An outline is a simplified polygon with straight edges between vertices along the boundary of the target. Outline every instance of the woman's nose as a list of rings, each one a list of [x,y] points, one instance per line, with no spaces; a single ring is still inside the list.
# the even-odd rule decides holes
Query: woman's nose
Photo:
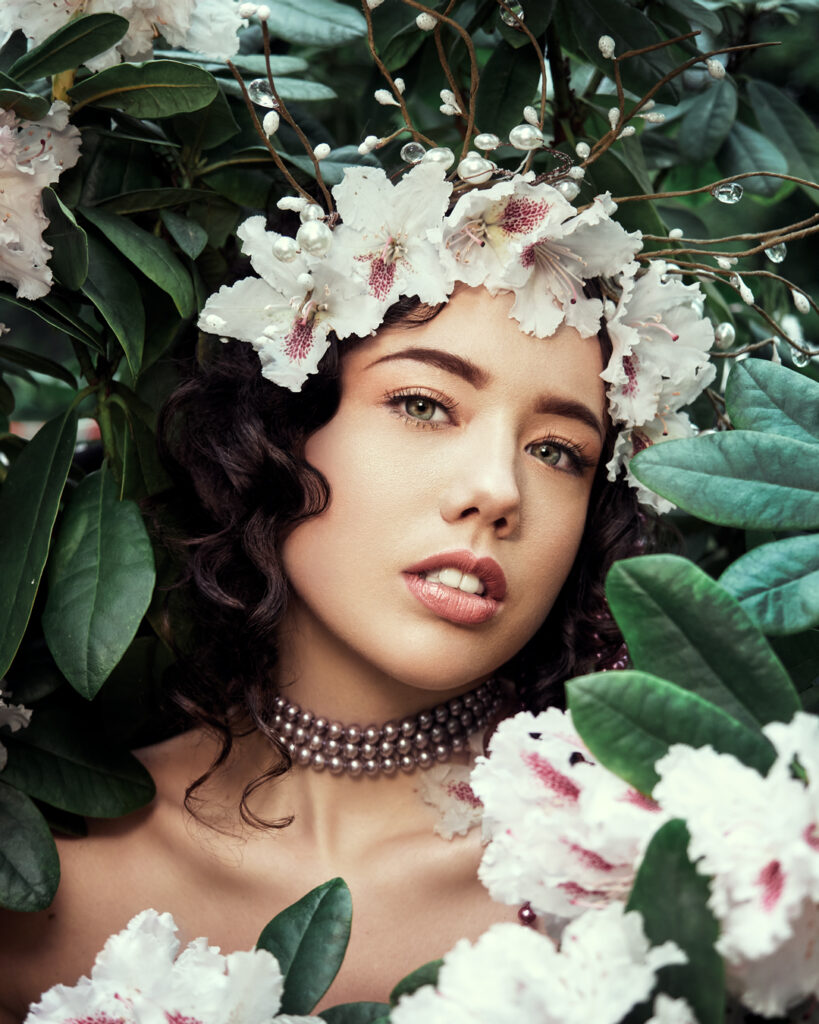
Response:
[[[442,517],[450,523],[471,519],[491,527],[499,536],[508,537],[519,527],[521,508],[521,497],[515,445],[510,441],[504,443],[495,438],[494,442],[472,444],[469,452],[463,451],[451,476],[441,494],[440,509]]]

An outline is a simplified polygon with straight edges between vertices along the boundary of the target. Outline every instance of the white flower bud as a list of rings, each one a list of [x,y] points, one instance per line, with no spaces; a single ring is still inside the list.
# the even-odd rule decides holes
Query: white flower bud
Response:
[[[609,109],[607,116],[609,123],[612,129],[616,127],[619,121],[620,117],[620,111],[618,107],[613,107]]]
[[[538,112],[535,107],[528,105],[523,109],[523,116],[525,121],[534,126],[539,127],[540,123]]]
[[[331,153],[331,147],[326,143],[320,143],[314,147],[314,155],[318,161],[324,160]]]
[[[457,115],[461,113],[460,108],[453,104],[445,103],[440,105],[439,109],[441,113],[452,116]]]
[[[803,314],[807,314],[810,310],[810,303],[806,295],[793,289],[791,291],[794,304],[797,311]]]
[[[643,110],[648,111],[652,110],[656,105],[656,101],[653,99],[648,99],[643,105]]]
[[[366,0],[367,7],[371,10],[375,9],[381,5],[385,0]]]
[[[574,166],[569,169],[568,176],[576,180],[582,180],[585,176],[586,171],[584,167],[578,166]]]
[[[257,11],[257,5],[253,3],[241,3],[238,10],[240,18],[248,19],[254,16]]]
[[[581,159],[586,159],[591,153],[590,146],[586,142],[582,141],[576,144],[575,149],[576,155]]]
[[[706,60],[706,67],[711,77],[717,80],[725,78],[726,74],[726,68],[719,60],[713,58]]]
[[[640,115],[646,122],[654,124],[660,124],[664,123],[666,119],[666,114],[659,112],[651,112],[649,113]]]
[[[406,87],[404,79],[400,77],[394,78],[394,83],[395,87],[399,93],[403,95]]]
[[[262,126],[265,134],[269,137],[276,133],[280,124],[280,116],[275,110],[269,110],[263,119]]]
[[[283,210],[287,210],[297,212],[301,212],[307,204],[308,200],[301,196],[284,196],[276,202],[278,209]]]
[[[257,16],[260,21],[266,22],[269,18],[271,13],[270,8],[266,5],[260,5],[257,9]]]
[[[421,12],[416,18],[416,24],[419,29],[423,31],[430,31],[435,28],[437,20],[433,15],[426,12]]]
[[[735,265],[737,261],[733,258],[723,257],[716,257],[717,263],[720,268],[724,270],[728,270]]]
[[[377,102],[382,105],[388,105],[401,106],[392,94],[387,90],[382,88],[375,90],[374,97]]]
[[[674,228],[668,231],[668,237],[671,239],[677,239],[683,237],[683,230],[680,228]]]
[[[634,135],[636,131],[635,127],[632,125],[627,125],[621,130],[617,136],[617,139],[621,139],[629,137]]]
[[[615,46],[615,42],[612,37],[603,34],[598,41],[598,47],[603,57],[609,59],[614,56]]]
[[[377,147],[379,140],[377,136],[373,135],[368,135],[362,143],[358,147],[358,151],[360,155],[366,155],[373,151]]]
[[[738,274],[735,274],[732,279],[732,283],[737,289],[741,298],[747,305],[754,305],[754,296],[751,290],[744,282]]]

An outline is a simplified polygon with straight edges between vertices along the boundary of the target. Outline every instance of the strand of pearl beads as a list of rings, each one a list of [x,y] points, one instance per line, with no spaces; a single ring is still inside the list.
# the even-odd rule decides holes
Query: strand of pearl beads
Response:
[[[416,768],[426,769],[449,760],[453,753],[465,749],[469,735],[485,725],[500,703],[500,689],[491,679],[472,692],[398,721],[390,721],[381,726],[371,725],[364,728],[354,724],[347,725],[318,716],[281,696],[275,698],[272,728],[277,737],[286,747],[294,764],[337,775],[361,776],[392,775],[398,770],[411,774]]]

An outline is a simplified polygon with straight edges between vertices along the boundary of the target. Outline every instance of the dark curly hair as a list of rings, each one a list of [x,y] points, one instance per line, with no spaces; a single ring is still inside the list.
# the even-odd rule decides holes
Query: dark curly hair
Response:
[[[275,755],[269,768],[246,785],[241,804],[242,817],[252,824],[281,825],[288,822],[263,822],[248,808],[247,799],[262,783],[289,770],[290,756],[271,731],[277,658],[276,631],[287,607],[289,588],[280,558],[281,542],[294,525],[325,510],[331,498],[326,480],[302,456],[307,438],[332,418],[340,401],[340,356],[335,340],[299,395],[275,386],[261,376],[258,355],[245,343],[231,342],[176,389],[162,410],[159,427],[160,453],[175,483],[174,530],[162,529],[162,540],[179,561],[185,630],[174,634],[183,671],[171,696],[188,721],[212,728],[221,741],[221,752],[208,771],[189,787],[185,802],[190,810],[196,789],[229,757],[234,738],[257,729],[270,739]],[[564,701],[563,684],[569,678],[594,669],[614,666],[622,656],[622,638],[604,602],[604,579],[612,562],[642,550],[645,522],[632,491],[623,480],[607,482],[605,466],[612,452],[616,430],[610,425],[591,491],[587,520],[575,564],[542,628],[499,674],[514,681],[522,706],[535,711]],[[383,324],[412,327],[430,320],[441,309],[422,306],[415,300],[403,300],[390,309]],[[612,346],[604,327],[599,337],[605,361]]]

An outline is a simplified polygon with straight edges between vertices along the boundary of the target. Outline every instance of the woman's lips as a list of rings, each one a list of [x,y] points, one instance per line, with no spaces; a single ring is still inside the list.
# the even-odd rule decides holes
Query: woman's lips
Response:
[[[470,552],[464,550],[436,554],[404,570],[404,578],[411,593],[423,604],[441,618],[454,623],[470,625],[486,622],[496,614],[506,593],[506,580],[502,569],[496,561],[488,557],[478,558]],[[425,575],[446,568],[454,568],[465,574],[476,575],[484,586],[483,595],[471,594],[438,582],[425,579]]]

